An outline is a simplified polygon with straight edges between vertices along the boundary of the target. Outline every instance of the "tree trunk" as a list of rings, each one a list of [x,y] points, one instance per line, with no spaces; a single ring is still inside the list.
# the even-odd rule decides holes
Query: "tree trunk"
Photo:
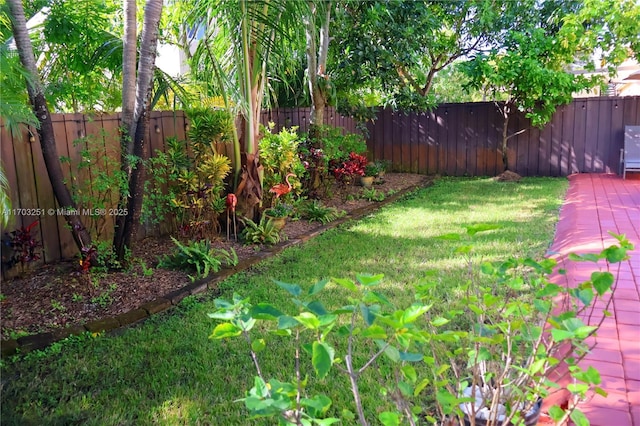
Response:
[[[27,81],[27,89],[34,112],[40,124],[38,131],[44,161],[54,194],[59,205],[66,211],[77,211],[77,207],[68,189],[64,183],[64,178],[56,147],[53,127],[50,114],[43,91],[42,86],[26,24],[23,7],[21,0],[9,0],[8,4],[12,19],[12,29],[21,62],[32,78]],[[76,244],[80,251],[91,246],[91,238],[87,230],[82,223],[79,215],[64,215],[65,220],[69,226]]]
[[[127,141],[127,152],[131,152],[136,159],[134,164],[130,164],[128,200],[121,200],[121,205],[126,205],[126,214],[117,217],[114,241],[114,250],[118,260],[123,264],[126,260],[126,253],[135,237],[139,226],[143,195],[145,150],[144,149],[144,138],[147,133],[148,125],[149,103],[151,96],[153,77],[157,48],[159,25],[163,4],[162,0],[146,0],[140,48],[140,56],[136,84],[134,113],[130,128],[125,130],[130,135],[134,136]]]
[[[313,139],[317,134],[317,127],[322,125],[324,121],[324,112],[327,100],[327,87],[328,77],[326,73],[326,68],[328,53],[329,39],[329,29],[331,14],[331,1],[320,6],[325,8],[324,19],[320,28],[319,41],[319,47],[316,38],[317,24],[316,26],[317,5],[315,1],[309,1],[309,15],[304,18],[306,38],[306,51],[307,61],[308,83],[311,100],[310,126],[311,130],[310,135]]]
[[[501,110],[503,117],[502,142],[502,158],[504,170],[505,171],[509,170],[508,157],[508,138],[509,140],[508,131],[508,127],[510,115],[510,108],[508,104],[505,104]]]

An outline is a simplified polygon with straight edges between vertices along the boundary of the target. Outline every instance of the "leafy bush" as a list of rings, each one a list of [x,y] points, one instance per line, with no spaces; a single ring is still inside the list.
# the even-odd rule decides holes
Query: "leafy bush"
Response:
[[[237,255],[234,250],[228,251],[221,249],[212,248],[210,240],[193,241],[186,245],[181,244],[179,241],[172,237],[173,242],[176,244],[177,248],[173,254],[163,256],[159,262],[159,267],[196,272],[195,276],[191,276],[192,280],[201,278],[205,278],[212,272],[217,272],[224,266],[235,266],[238,262]]]
[[[292,172],[296,177],[290,180],[293,188],[291,194],[299,194],[301,190],[301,185],[299,181],[305,175],[305,169],[298,155],[298,148],[300,141],[295,125],[289,129],[283,128],[276,134],[270,133],[274,127],[274,123],[269,123],[269,127],[261,126],[262,138],[259,143],[260,153],[260,161],[264,169],[264,175],[263,188],[268,189],[275,185],[283,183],[287,174]],[[268,205],[272,205],[274,200],[266,200]],[[284,197],[291,197],[289,194]]]
[[[365,174],[365,167],[367,166],[368,162],[367,158],[354,152],[351,152],[347,160],[343,162],[340,166],[334,168],[333,173],[336,179],[340,182],[346,182],[353,181],[354,178],[366,175]]]
[[[311,200],[309,201],[305,201],[299,208],[301,217],[308,220],[310,222],[316,221],[325,224],[333,221],[347,214],[344,210],[339,210],[334,207],[323,206],[321,202],[317,200]]]
[[[19,263],[23,272],[25,264],[39,260],[41,257],[38,249],[41,247],[41,242],[35,238],[32,232],[35,227],[39,224],[39,221],[35,221],[26,227],[23,226],[11,232],[6,232],[2,240],[3,249],[2,250],[2,267],[10,269]]]
[[[187,111],[186,114],[189,120],[189,129],[187,135],[190,141],[195,142],[196,147],[208,147],[216,143],[229,143],[233,142],[233,122],[231,117],[227,110],[221,109],[214,109],[206,107],[199,107]]]
[[[246,218],[242,219],[245,226],[241,234],[246,243],[251,244],[267,244],[271,245],[276,244],[281,241],[280,231],[271,220],[267,219],[264,215],[261,218],[259,223],[256,223],[250,219]]]

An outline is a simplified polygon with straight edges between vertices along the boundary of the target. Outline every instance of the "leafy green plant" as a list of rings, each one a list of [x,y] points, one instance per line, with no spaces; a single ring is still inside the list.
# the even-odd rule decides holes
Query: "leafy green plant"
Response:
[[[326,224],[346,215],[346,212],[333,207],[324,206],[320,200],[304,200],[306,201],[300,205],[300,213],[302,218],[312,222],[316,221],[321,223]]]
[[[188,244],[182,244],[176,239],[172,237],[173,242],[177,247],[173,254],[163,256],[160,260],[158,266],[163,268],[176,269],[195,272],[195,276],[191,276],[192,280],[205,278],[212,272],[218,272],[224,265],[233,266],[237,264],[238,260],[236,252],[232,249],[228,251],[211,247],[211,242],[208,240],[192,241]]]
[[[265,210],[264,214],[270,217],[280,218],[285,217],[289,217],[293,212],[293,205],[286,203],[279,203]]]
[[[261,126],[262,138],[259,143],[261,164],[264,168],[264,174],[263,187],[267,189],[284,182],[287,174],[292,173],[296,176],[290,181],[293,187],[291,192],[285,195],[285,199],[290,199],[292,195],[299,194],[301,190],[301,186],[299,182],[305,174],[305,169],[298,155],[298,146],[300,142],[300,138],[297,133],[297,127],[283,128],[276,135],[270,132],[275,127],[274,123],[269,123],[269,127]],[[271,205],[275,204],[275,198],[267,201],[267,205]]]
[[[385,193],[376,189],[372,187],[373,188],[363,188],[362,192],[359,197],[368,201],[374,201],[379,202],[383,201],[386,197]]]
[[[117,289],[117,285],[113,282],[107,289],[97,296],[91,298],[91,303],[99,306],[104,309],[111,305],[113,301],[112,293]]]
[[[189,109],[186,113],[189,120],[189,129],[187,133],[188,138],[195,143],[195,146],[199,148],[212,146],[215,147],[214,143],[229,143],[233,142],[233,122],[231,116],[227,110],[204,107]]]
[[[274,222],[263,215],[258,223],[248,218],[241,219],[245,225],[245,227],[241,234],[242,237],[247,244],[266,244],[271,245],[276,244],[281,241],[280,230],[275,226]]]
[[[577,363],[588,351],[587,338],[596,333],[606,314],[595,325],[590,322],[595,301],[606,297],[613,288],[614,279],[612,273],[597,271],[575,288],[562,288],[547,279],[557,265],[551,258],[537,262],[529,257],[482,264],[479,270],[490,278],[479,281],[471,256],[472,246],[464,245],[456,251],[469,259],[469,280],[459,304],[444,312],[431,304],[435,282],[424,281],[415,286],[416,302],[402,310],[374,288],[382,282],[382,275],[356,275],[356,281],[335,278],[330,280],[350,293],[349,305],[330,310],[317,296],[331,281],[321,280],[306,291],[299,285],[276,281],[277,285],[289,293],[298,312],[288,313],[269,303],[253,304],[235,293],[231,301],[216,299],[217,310],[209,316],[220,321],[209,338],[223,339],[241,336],[246,340],[257,375],[253,387],[242,401],[252,417],[276,417],[281,425],[334,424],[338,418],[323,418],[333,402],[324,395],[306,395],[307,379],[302,379],[300,353],[307,352],[317,380],[325,380],[333,366],[346,377],[351,388],[359,425],[370,425],[363,408],[359,379],[383,355],[392,362],[392,379],[380,377],[379,382],[384,394],[395,403],[396,410],[379,413],[378,418],[383,425],[418,424],[425,389],[433,389],[440,419],[428,414],[425,419],[431,423],[448,424],[455,418],[461,424],[478,425],[483,412],[482,425],[521,424],[540,408],[540,399],[549,394],[549,374],[564,362],[573,381],[567,388],[575,397],[567,408],[551,407],[550,416],[560,424],[570,418],[578,425],[588,425],[586,418],[575,406],[590,388],[602,394],[599,373],[592,367],[583,370]],[[270,333],[262,331],[257,339],[251,335],[259,320],[266,323],[260,330],[293,338],[294,379],[289,382],[265,378],[260,365],[259,353],[265,350]],[[633,248],[624,236],[613,235],[620,242],[596,255],[571,255],[572,260],[615,263],[629,258],[627,252]],[[467,226],[467,235],[497,229],[495,225]],[[446,238],[461,238],[450,233]],[[317,410],[308,410],[311,403]]]

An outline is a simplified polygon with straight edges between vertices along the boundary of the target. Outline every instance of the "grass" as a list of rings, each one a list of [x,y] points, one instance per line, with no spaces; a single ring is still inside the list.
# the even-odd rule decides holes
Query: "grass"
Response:
[[[233,402],[252,386],[254,373],[246,346],[241,340],[211,341],[208,337],[216,323],[206,315],[214,310],[211,294],[199,298],[189,297],[176,309],[153,318],[116,336],[83,336],[5,363],[2,368],[2,389],[1,412],[3,425],[80,424],[90,425],[189,424],[235,425],[274,424],[263,420],[248,420],[242,403]],[[464,279],[465,267],[462,260],[452,252],[459,242],[439,239],[439,235],[464,231],[464,226],[479,223],[499,224],[499,230],[478,234],[474,243],[475,255],[485,261],[523,255],[542,257],[551,242],[559,207],[568,183],[564,179],[528,178],[517,184],[495,182],[489,179],[445,179],[358,222],[345,225],[324,234],[301,247],[291,248],[245,272],[237,274],[221,283],[219,296],[230,299],[234,291],[256,302],[268,302],[292,313],[293,307],[286,293],[272,283],[272,279],[308,286],[325,277],[353,277],[357,273],[385,273],[384,285],[380,290],[401,307],[412,304],[411,285],[428,276],[438,280],[441,291],[434,305],[443,305],[456,297],[456,288]],[[293,352],[290,340],[270,336],[267,350],[260,354],[264,376],[287,380],[293,377]],[[389,375],[389,365],[382,359],[359,380],[365,408],[372,419],[391,406],[380,393]],[[316,381],[303,355],[309,377],[308,394],[324,393],[334,401],[330,414],[339,417],[343,407],[353,411],[347,380],[334,369],[323,382]],[[321,295],[323,302],[330,307],[346,304],[345,294],[336,286],[329,285]],[[423,404],[430,403],[428,394]]]

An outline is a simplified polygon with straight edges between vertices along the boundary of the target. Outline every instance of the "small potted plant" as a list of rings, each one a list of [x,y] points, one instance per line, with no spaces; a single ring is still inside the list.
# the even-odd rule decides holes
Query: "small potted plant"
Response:
[[[375,179],[378,175],[378,167],[373,163],[367,163],[364,168],[364,174],[361,178],[361,185],[366,188],[371,188],[373,185]]]
[[[293,208],[290,204],[284,203],[277,203],[276,205],[270,208],[264,210],[263,214],[267,220],[273,221],[275,227],[279,230],[283,229],[287,222],[287,218],[292,214]]]
[[[377,168],[377,178],[381,180],[384,176],[387,170],[389,169],[390,163],[388,160],[384,160],[378,159],[380,160],[375,160],[374,163]]]

